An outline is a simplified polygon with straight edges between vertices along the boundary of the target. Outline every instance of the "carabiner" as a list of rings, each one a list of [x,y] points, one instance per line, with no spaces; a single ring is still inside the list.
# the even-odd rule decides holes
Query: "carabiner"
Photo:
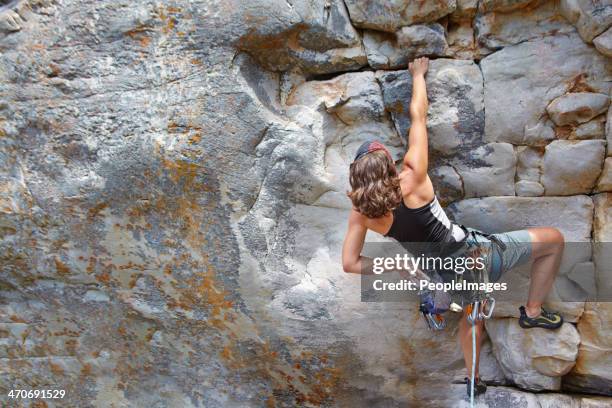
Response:
[[[433,315],[428,313],[424,315],[430,328],[434,330],[443,330],[446,326],[446,322],[443,316],[438,314]]]
[[[489,319],[492,317],[495,306],[495,300],[493,297],[489,297],[483,301],[481,306],[481,310],[479,313],[479,318],[482,319]],[[487,304],[488,306],[488,313],[487,310]]]

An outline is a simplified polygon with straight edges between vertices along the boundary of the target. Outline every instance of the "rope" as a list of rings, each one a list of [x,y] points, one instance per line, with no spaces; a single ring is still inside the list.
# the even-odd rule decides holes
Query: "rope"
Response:
[[[476,365],[476,327],[473,321],[472,323],[472,364],[471,377],[470,400],[470,408],[474,408],[474,390],[475,374],[474,376]]]

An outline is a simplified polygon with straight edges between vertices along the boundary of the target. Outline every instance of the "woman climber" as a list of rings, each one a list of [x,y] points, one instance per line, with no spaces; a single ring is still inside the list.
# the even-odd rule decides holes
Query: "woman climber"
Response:
[[[348,193],[353,205],[343,246],[342,257],[344,272],[362,274],[362,268],[369,259],[361,255],[366,234],[368,229],[401,242],[425,242],[458,243],[468,240],[477,240],[487,237],[490,241],[501,242],[504,250],[493,257],[488,273],[488,281],[493,282],[498,281],[504,271],[533,259],[527,305],[520,307],[519,325],[524,328],[535,328],[556,329],[562,325],[563,319],[559,314],[547,311],[542,307],[545,298],[552,286],[560,263],[564,247],[564,236],[555,228],[541,227],[488,235],[473,229],[467,229],[450,221],[437,200],[433,186],[428,174],[428,139],[426,127],[428,105],[425,78],[429,63],[428,57],[416,58],[409,66],[412,77],[412,98],[410,105],[411,126],[409,132],[409,147],[403,159],[400,172],[396,167],[388,150],[379,142],[367,142],[361,145],[350,167],[350,183],[352,191]],[[459,338],[469,376],[474,375],[474,395],[486,392],[486,385],[478,376],[478,358],[484,334],[484,321],[479,319],[473,326],[465,318],[461,318],[459,325]],[[476,338],[476,359],[474,373],[472,373],[472,330]],[[468,396],[471,384],[468,380]]]

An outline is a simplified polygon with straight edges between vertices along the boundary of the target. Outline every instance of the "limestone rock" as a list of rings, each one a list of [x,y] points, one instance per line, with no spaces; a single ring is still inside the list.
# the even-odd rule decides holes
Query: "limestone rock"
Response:
[[[609,28],[608,30],[601,34],[593,40],[593,43],[599,52],[608,57],[612,57],[612,28]]]
[[[462,59],[474,59],[480,56],[480,52],[474,40],[474,29],[470,20],[464,21],[463,20],[449,25],[447,37],[448,47],[447,54],[455,58]]]
[[[452,160],[455,166],[462,179],[465,192],[465,198],[492,196],[501,196],[508,195],[512,196],[515,194],[514,185],[516,162],[516,158],[513,147],[509,144],[505,143],[492,143],[480,147],[461,156]]]
[[[476,13],[478,9],[478,5],[479,1],[477,0],[457,0],[456,8],[454,12],[449,16],[453,21],[464,20],[469,20],[473,18]]]
[[[595,188],[595,192],[608,192],[612,191],[612,158],[608,156],[605,160],[603,169],[599,179]]]
[[[612,265],[612,251],[610,251],[610,242],[612,242],[612,193],[605,193],[598,194],[593,197],[594,206],[593,245],[593,259],[596,269],[596,276],[598,295],[598,299],[602,301],[608,301],[612,300],[612,270],[609,265]]]
[[[516,383],[519,387],[529,390],[559,390],[561,386],[561,377],[569,372],[575,364],[580,338],[576,329],[573,325],[566,323],[559,329],[555,331],[548,331],[541,329],[523,330],[518,324],[518,320],[513,318],[493,319],[486,321],[487,332],[491,338],[494,352],[506,376]]]
[[[506,47],[483,59],[480,63],[484,78],[484,98],[486,109],[485,134],[488,141],[506,142],[518,144],[527,143],[525,136],[528,129],[535,128],[542,122],[546,107],[550,101],[562,95],[576,83],[582,82],[597,92],[608,94],[610,75],[606,68],[607,64],[604,57],[591,47],[587,46],[575,33],[564,35],[547,37]]]
[[[558,3],[553,1],[532,1],[527,5],[523,2],[487,2],[481,3],[483,9],[491,8],[497,11],[481,13],[476,17],[475,26],[479,44],[491,50],[541,37],[574,31],[574,29],[560,14]],[[494,3],[506,3],[506,7],[495,8]]]
[[[380,139],[398,160],[406,150],[410,78],[405,72],[369,72],[361,28],[353,28],[349,17],[391,34],[411,25],[443,26],[448,33],[446,58],[433,60],[427,78],[430,94],[431,171],[442,200],[461,200],[466,192],[461,172],[496,170],[490,157],[500,157],[505,166],[493,193],[527,180],[539,165],[525,164],[525,179],[511,177],[509,140],[519,145],[543,145],[581,128],[556,129],[545,112],[546,104],[569,91],[609,94],[607,59],[573,33],[562,33],[509,46],[482,60],[485,82],[477,64],[484,53],[473,43],[476,0],[432,2],[398,0],[394,2],[315,0],[192,1],[22,0],[0,2],[0,333],[1,383],[21,387],[59,383],[67,391],[61,406],[224,406],[256,407],[265,406],[466,406],[465,384],[448,384],[466,374],[456,335],[459,316],[451,314],[446,332],[432,336],[412,303],[367,303],[360,300],[360,277],[342,272],[341,251],[351,204],[346,195],[349,164],[363,139]],[[597,290],[604,295],[609,278],[603,250],[590,251],[590,240],[609,241],[609,196],[493,197],[452,201],[452,212],[470,226],[504,230],[551,224],[589,248],[577,255],[566,249],[577,268],[563,261],[558,296],[575,296],[574,287],[588,288],[594,265]],[[610,403],[606,398],[535,394],[493,385],[479,403],[492,407],[582,404],[582,408]],[[487,339],[482,350],[481,373],[500,384],[508,383]],[[536,366],[545,373],[559,373],[564,363],[556,357],[567,348],[559,343]],[[606,390],[601,365],[585,357],[583,366],[593,389]],[[522,13],[510,1],[482,2],[482,13]],[[585,306],[571,304],[564,311],[568,321],[577,321]],[[369,230],[367,242],[389,242]],[[483,140],[486,107],[488,125],[492,140]],[[546,31],[531,25],[523,38]],[[475,177],[468,190],[484,192]],[[526,280],[524,269],[508,275]],[[513,314],[500,305],[495,316]]]
[[[593,203],[589,196],[573,196],[569,197],[545,197],[539,198],[517,197],[489,197],[477,199],[468,199],[452,204],[447,208],[456,220],[467,226],[480,229],[488,233],[509,231],[538,226],[552,226],[560,229],[567,242],[589,242],[591,238],[591,231],[593,215]]]
[[[403,27],[393,34],[371,31],[365,31],[363,40],[368,60],[370,66],[377,69],[395,69],[408,66],[408,62],[419,56],[444,56],[446,53],[447,45],[444,33],[444,28],[439,24],[436,23],[427,25],[418,25]]]
[[[318,74],[358,69],[368,63],[361,42],[360,36],[350,23],[346,10],[340,1],[317,0],[310,2],[296,2],[295,6],[290,7],[285,3],[269,0],[248,9],[242,17],[247,21],[246,26],[250,26],[249,21],[257,19],[248,12],[256,13],[260,22],[238,40],[237,47],[253,56],[265,68],[272,71],[285,71],[297,66],[306,73]]]
[[[530,181],[539,183],[540,179],[542,159],[544,153],[544,149],[525,146],[521,146],[517,148],[517,177],[522,181]]]
[[[419,3],[408,0],[403,0],[392,2],[373,2],[366,0],[344,0],[350,15],[351,20],[356,27],[371,29],[382,31],[394,32],[401,27],[419,23],[426,23],[435,21],[454,11],[456,7],[456,0],[445,0],[438,2],[429,2]]]
[[[561,96],[553,100],[547,107],[547,111],[552,120],[559,126],[578,123],[583,123],[604,112],[606,112],[609,104],[609,99],[608,95],[602,94],[581,92],[579,93],[569,93]]]
[[[570,141],[559,140],[547,145],[542,166],[542,182],[546,195],[569,195],[591,192],[600,174],[605,155],[605,144],[603,140]]]
[[[609,394],[612,389],[612,376],[609,368],[611,363],[612,349],[612,304],[608,302],[590,302],[586,304],[584,313],[577,326],[581,341],[578,351],[578,357],[574,368],[568,377],[564,380],[564,386],[571,390],[587,392],[593,392],[599,394]]]
[[[464,193],[462,180],[458,173],[452,166],[444,165],[440,166],[435,166],[430,172],[430,176],[436,192],[437,196],[443,206],[462,198]]]
[[[572,139],[584,140],[591,139],[603,139],[605,134],[604,122],[600,120],[593,120],[582,124],[576,127],[573,132]]]
[[[482,99],[482,79],[479,68],[472,61],[437,59],[430,62],[430,67],[426,77],[429,105],[427,126],[429,134],[430,147],[433,152],[445,155],[450,155],[462,150],[481,144],[484,115]],[[398,132],[403,138],[407,137],[410,124],[409,112],[408,108],[412,90],[412,84],[409,72],[405,71],[388,72],[378,71],[376,75],[382,88],[384,102],[386,110],[390,112]]]
[[[521,180],[516,183],[515,187],[516,195],[526,197],[536,197],[544,195],[544,187],[538,182],[526,180]]]
[[[585,42],[592,42],[595,37],[607,29],[612,25],[612,5],[602,1],[582,0],[560,0],[560,6],[562,15],[577,28],[579,34]]]
[[[497,11],[504,12],[512,11],[524,7],[534,0],[484,0],[479,2],[479,10],[483,12]]]

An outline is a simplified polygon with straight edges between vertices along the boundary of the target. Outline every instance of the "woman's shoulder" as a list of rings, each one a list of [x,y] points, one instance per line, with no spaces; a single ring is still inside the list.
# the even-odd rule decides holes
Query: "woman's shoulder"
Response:
[[[349,222],[359,224],[365,226],[369,218],[361,213],[354,207],[351,210],[349,217]]]

